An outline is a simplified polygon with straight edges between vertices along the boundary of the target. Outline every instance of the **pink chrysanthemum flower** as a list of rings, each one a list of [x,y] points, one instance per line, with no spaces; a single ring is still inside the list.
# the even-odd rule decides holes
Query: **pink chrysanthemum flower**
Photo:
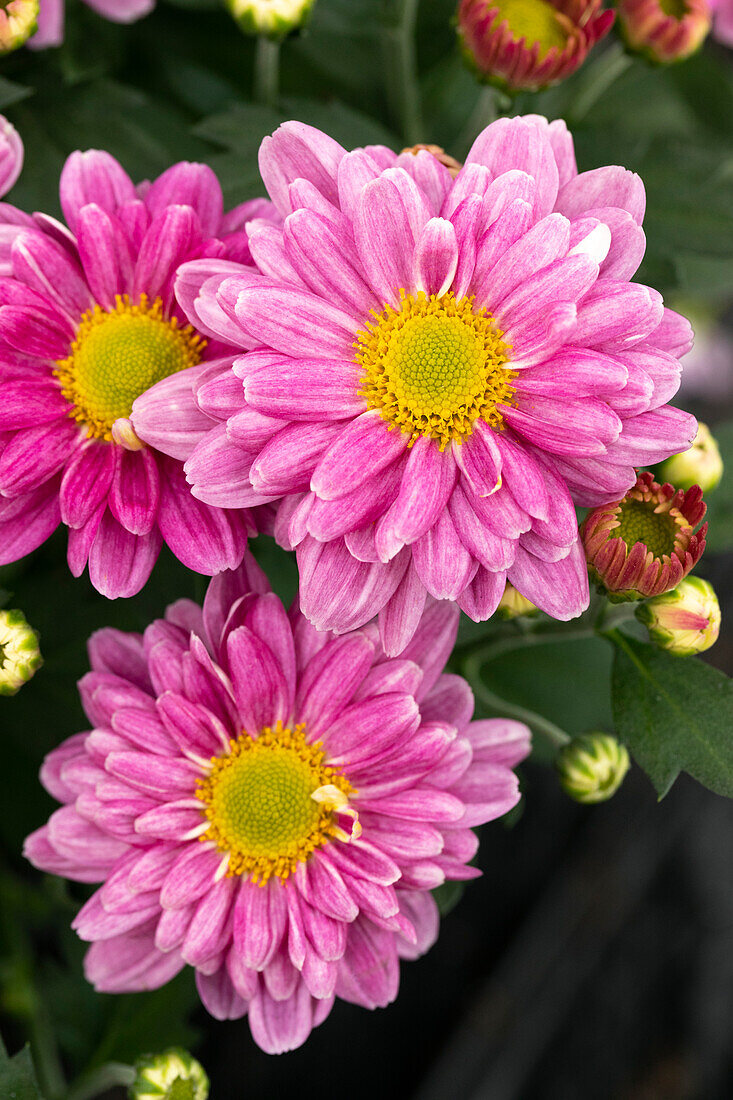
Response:
[[[513,767],[529,752],[529,730],[517,721],[471,721],[473,697],[464,679],[441,671],[455,640],[458,612],[449,603],[431,603],[402,659],[385,659],[375,627],[337,637],[316,631],[295,607],[288,616],[249,555],[240,571],[221,574],[211,582],[203,607],[181,600],[140,636],[107,629],[91,637],[92,670],[79,685],[93,731],[75,735],[48,756],[41,772],[45,787],[64,804],[26,843],[26,856],[41,869],[83,882],[103,883],[81,910],[73,925],[90,946],[85,974],[99,991],[118,992],[157,988],[189,963],[205,1005],[218,1019],[248,1016],[255,1041],[270,1053],[295,1048],[328,1015],[335,996],[369,1008],[387,1005],[397,995],[400,958],[416,958],[435,941],[439,915],[429,891],[448,879],[471,879],[480,872],[468,865],[478,846],[473,827],[503,815],[519,798]]]
[[[65,0],[40,0],[40,8],[38,20],[38,30],[28,44],[32,49],[43,49],[61,45],[64,35]],[[131,23],[148,14],[155,7],[155,0],[83,0],[89,7],[103,17],[117,23]]]
[[[62,521],[69,527],[68,562],[77,577],[88,563],[92,584],[108,597],[133,595],[146,582],[163,540],[187,567],[207,575],[238,565],[255,525],[250,515],[208,506],[190,496],[180,461],[188,455],[185,431],[169,436],[166,456],[141,443],[128,420],[135,397],[146,391],[154,408],[157,380],[166,377],[190,399],[193,378],[205,389],[207,378],[232,364],[231,348],[206,340],[186,320],[172,294],[177,265],[192,257],[227,257],[251,261],[243,226],[249,217],[269,213],[270,204],[258,199],[224,215],[220,185],[208,166],[183,163],[174,166],[152,183],[136,188],[117,161],[104,152],[73,153],[61,176],[61,202],[70,230],[43,214],[31,217],[8,205],[1,207],[2,243],[0,256],[0,564],[14,561],[39,546]],[[198,429],[217,424],[204,413],[205,401],[196,413]]]
[[[508,580],[530,601],[559,620],[575,617],[588,605],[588,580],[573,502],[588,506],[619,498],[636,479],[635,468],[686,448],[696,432],[694,418],[665,404],[679,387],[679,357],[691,346],[690,324],[663,306],[658,292],[630,281],[644,253],[644,189],[639,177],[617,166],[577,174],[572,142],[564,123],[531,117],[498,120],[479,136],[457,178],[427,151],[397,155],[381,147],[347,152],[328,136],[300,123],[287,123],[261,145],[262,176],[284,220],[283,227],[253,223],[248,239],[260,276],[207,262],[183,264],[177,283],[178,301],[200,330],[248,350],[218,382],[220,424],[202,438],[185,466],[196,497],[218,506],[243,507],[283,498],[275,531],[284,546],[297,547],[303,612],[319,629],[354,630],[379,612],[383,645],[398,654],[416,627],[426,596],[454,600],[476,621],[492,615]],[[176,394],[166,414],[161,383],[155,430],[132,416],[138,433],[166,451],[166,430],[181,415]]]

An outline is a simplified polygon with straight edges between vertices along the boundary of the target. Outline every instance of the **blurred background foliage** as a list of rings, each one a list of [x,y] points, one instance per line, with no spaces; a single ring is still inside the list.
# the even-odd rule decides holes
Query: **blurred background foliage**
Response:
[[[645,1072],[674,1032],[675,1021],[641,1052],[627,1036],[632,1053],[616,1080],[599,1052],[609,1091],[597,1073],[571,1081],[547,1053],[554,1031],[534,1058],[522,1053],[520,1024],[507,1038],[494,1018],[475,1015],[474,997],[497,966],[504,979],[485,996],[515,995],[518,1018],[538,1005],[519,963],[511,971],[515,931],[522,927],[530,956],[556,964],[567,907],[588,891],[622,920],[656,883],[652,909],[669,901],[662,874],[683,826],[710,795],[687,782],[656,812],[652,787],[638,774],[612,807],[584,811],[564,800],[550,772],[530,762],[524,773],[527,810],[484,832],[480,862],[487,876],[468,890],[431,957],[406,969],[398,1006],[374,1016],[341,1004],[302,1052],[274,1061],[253,1048],[245,1023],[218,1026],[199,1007],[190,971],[157,993],[123,997],[97,996],[81,978],[83,949],[67,926],[86,890],[32,873],[19,856],[24,836],[44,822],[54,806],[36,780],[43,754],[85,724],[74,683],[87,669],[85,639],[104,624],[138,631],[181,595],[201,600],[206,584],[164,553],[147,588],[137,597],[110,605],[84,579],[74,581],[65,564],[65,539],[59,534],[27,560],[0,570],[0,586],[39,632],[46,666],[15,698],[0,702],[4,767],[0,821],[0,1010],[7,1047],[15,1051],[30,1037],[49,1100],[84,1096],[84,1075],[107,1061],[129,1061],[144,1050],[189,1044],[207,1061],[215,1100],[270,1094],[308,1097],[348,1086],[350,1096],[439,1096],[440,1063],[431,1086],[432,1067],[441,1052],[468,1090],[467,1065],[481,1078],[487,1050],[515,1050],[526,1071],[522,1080],[494,1078],[491,1100],[523,1096],[664,1097],[730,1094],[695,1091],[705,1073],[676,1064],[683,1091],[644,1091]],[[138,179],[151,178],[179,159],[202,159],[218,171],[229,206],[261,193],[256,151],[263,136],[290,116],[323,128],[348,147],[381,141],[399,149],[406,142],[386,97],[380,33],[381,0],[318,0],[308,29],[282,46],[282,97],[278,110],[252,102],[254,42],[241,36],[217,0],[161,0],[152,16],[128,28],[104,22],[77,0],[67,0],[67,38],[62,48],[37,54],[22,50],[1,62],[0,108],[19,129],[26,147],[26,169],[8,200],[23,208],[59,214],[58,179],[64,159],[74,148],[105,147]],[[634,59],[614,82],[601,87],[618,45],[610,41],[573,77],[556,89],[516,97],[509,111],[566,118],[574,133],[580,169],[616,162],[639,172],[646,183],[648,252],[638,278],[696,309],[719,339],[733,296],[733,73],[729,54],[711,44],[687,63],[660,69]],[[479,668],[478,714],[491,713],[481,701],[481,686],[545,716],[573,734],[592,728],[610,729],[611,648],[599,639],[571,640],[567,641],[504,655]],[[419,6],[418,55],[425,126],[423,137],[461,158],[485,120],[486,96],[462,65],[451,24],[454,0],[427,0]],[[733,444],[731,354],[727,375],[711,389],[691,383],[681,400],[712,422],[729,474],[711,500],[710,550],[699,571],[716,583],[725,618],[732,612],[729,549],[733,544]],[[254,547],[276,590],[290,601],[297,585],[294,561],[262,538]],[[493,622],[462,625],[455,665],[488,640],[511,639],[520,627]],[[618,861],[620,880],[598,882],[582,861],[583,854]],[[731,635],[724,631],[710,661],[731,671]],[[644,985],[625,993],[630,1013],[645,1011]],[[570,1007],[557,1025],[571,1050],[575,1027]],[[600,924],[599,952],[619,931],[612,920]],[[680,944],[693,935],[683,913],[673,909]],[[553,875],[567,873],[564,895],[544,892]],[[728,1080],[729,1054],[716,1071],[713,1088]],[[531,931],[542,915],[549,921],[546,942]],[[666,947],[652,958],[675,975]],[[447,912],[461,892],[452,888],[440,896]],[[483,1054],[469,1042],[479,1018]],[[627,866],[632,841],[646,854]],[[567,948],[581,978],[586,961]],[[643,957],[635,939],[622,949]],[[82,1082],[68,1093],[64,1079]]]

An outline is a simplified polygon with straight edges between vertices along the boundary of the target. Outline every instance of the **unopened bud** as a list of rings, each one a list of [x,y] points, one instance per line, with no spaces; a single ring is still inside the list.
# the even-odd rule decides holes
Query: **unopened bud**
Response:
[[[688,656],[708,650],[717,640],[720,628],[721,614],[718,600],[712,585],[700,577],[686,577],[675,589],[648,601],[637,608],[636,615],[647,627],[651,640],[658,646],[677,656]]]
[[[307,21],[315,0],[226,0],[227,7],[243,32],[254,35],[260,35],[277,40],[302,27]]]
[[[145,1056],[136,1063],[136,1077],[129,1090],[129,1100],[207,1100],[209,1093],[209,1080],[202,1066],[185,1050],[178,1048],[172,1048],[157,1055]]]
[[[499,615],[505,619],[513,619],[522,616],[537,614],[539,609],[516,589],[511,583],[507,582],[504,592],[499,602],[497,610]]]
[[[617,9],[620,32],[629,49],[640,54],[656,64],[683,61],[698,50],[708,33],[711,25],[711,7],[706,0],[675,0],[674,4],[666,0],[619,0]]]
[[[600,803],[611,798],[619,788],[629,768],[630,763],[627,749],[612,736],[598,731],[576,737],[557,754],[556,765],[563,790],[576,801],[588,804]]]
[[[23,45],[32,34],[36,32],[39,12],[39,0],[10,0],[10,2],[0,3],[0,54],[8,53]]]
[[[30,680],[42,663],[37,635],[26,621],[24,615],[19,610],[1,610],[0,615],[0,696],[14,696],[26,681]]]
[[[689,449],[671,457],[659,466],[659,475],[678,489],[686,490],[697,484],[705,493],[714,490],[720,482],[724,468],[718,445],[707,425],[699,422],[697,435]]]
[[[17,131],[7,119],[0,115],[0,197],[4,196],[16,183],[22,168],[24,156],[24,150],[22,141]]]

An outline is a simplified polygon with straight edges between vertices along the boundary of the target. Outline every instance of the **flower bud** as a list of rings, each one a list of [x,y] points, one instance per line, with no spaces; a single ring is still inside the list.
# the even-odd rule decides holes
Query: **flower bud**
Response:
[[[37,635],[28,624],[20,610],[1,610],[0,615],[0,696],[14,696],[26,681],[30,680],[42,663]]]
[[[556,766],[563,790],[576,801],[588,804],[599,803],[610,799],[619,788],[629,768],[630,763],[627,749],[612,736],[599,732],[593,732],[576,737],[559,752],[556,758]]]
[[[706,523],[695,532],[706,511],[699,486],[677,491],[669,484],[659,485],[650,473],[644,472],[622,500],[595,509],[586,516],[580,530],[591,577],[613,602],[641,599],[659,595],[676,587],[698,562],[705,548]]]
[[[718,486],[723,473],[723,463],[717,443],[706,424],[699,422],[697,435],[689,449],[671,457],[659,466],[659,475],[679,489],[688,489],[697,483],[704,492],[710,492]]]
[[[651,640],[658,646],[677,656],[688,656],[708,650],[718,639],[721,620],[721,612],[716,594],[711,584],[701,578],[693,576],[685,579],[672,591],[654,598],[639,606],[636,611],[637,618],[647,626]]]
[[[39,12],[39,0],[12,0],[0,4],[0,54],[8,53],[23,45],[32,34],[36,32]]]
[[[707,0],[677,0],[673,3],[668,0],[619,0],[617,7],[620,31],[629,49],[656,63],[668,63],[684,60],[698,50],[710,30],[711,22],[710,8]]]
[[[249,34],[260,35],[277,40],[302,27],[307,21],[315,0],[226,0],[227,7],[243,32]]]
[[[202,1066],[185,1050],[178,1048],[172,1048],[156,1055],[145,1056],[136,1063],[136,1077],[129,1090],[129,1100],[193,1100],[207,1100],[209,1093],[209,1080]]]
[[[457,16],[458,32],[465,60],[481,80],[511,91],[540,89],[568,77],[582,64],[592,46],[606,35],[614,20],[614,12],[602,9],[602,0],[461,0]]]
[[[512,619],[522,616],[532,615],[538,613],[538,608],[519,592],[511,583],[507,582],[504,592],[499,602],[497,610],[499,615],[505,619]]]

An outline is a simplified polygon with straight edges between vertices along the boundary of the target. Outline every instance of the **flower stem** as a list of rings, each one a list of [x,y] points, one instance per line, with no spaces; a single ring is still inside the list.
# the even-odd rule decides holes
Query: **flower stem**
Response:
[[[110,1062],[87,1074],[69,1090],[66,1100],[94,1100],[115,1086],[129,1086],[135,1078],[135,1071],[131,1066],[120,1063]]]
[[[383,37],[383,51],[385,66],[385,79],[393,125],[398,128],[407,145],[413,145],[425,140],[417,63],[415,35],[419,0],[384,0],[385,6]]]
[[[279,77],[280,43],[260,35],[257,40],[255,63],[254,97],[256,101],[270,107],[276,107],[279,93]]]
[[[617,42],[611,44],[588,70],[586,84],[579,93],[569,112],[568,124],[574,126],[583,120],[589,111],[631,64],[632,59],[621,43]]]
[[[513,718],[523,722],[533,730],[546,738],[556,748],[560,748],[571,741],[571,737],[564,730],[541,715],[527,708],[509,702],[486,688],[480,680],[473,678],[472,683],[474,690],[483,704],[503,717]]]

